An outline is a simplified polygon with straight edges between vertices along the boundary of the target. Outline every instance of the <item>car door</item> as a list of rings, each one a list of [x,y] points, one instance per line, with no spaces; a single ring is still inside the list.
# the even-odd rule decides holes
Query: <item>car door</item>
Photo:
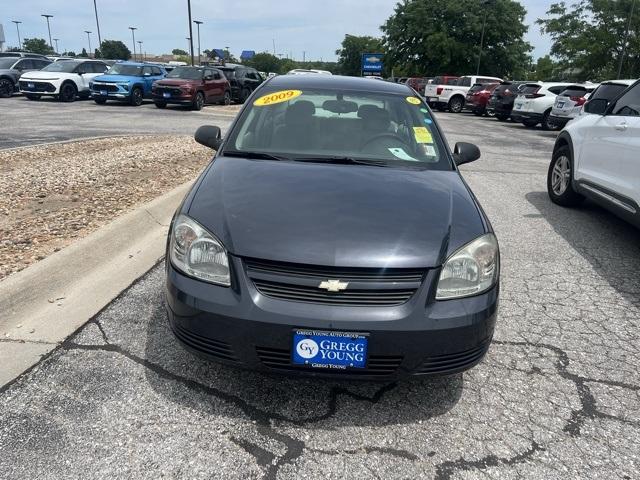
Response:
[[[36,66],[33,60],[26,58],[28,59],[23,59],[16,63],[13,68],[19,71],[21,75],[27,72],[37,70]]]
[[[584,139],[581,145],[576,168],[576,179],[593,187],[601,187],[614,193],[634,200],[636,204],[640,204],[640,83],[637,83],[617,100],[606,116],[594,115],[589,126],[585,126]]]
[[[79,64],[74,71],[78,76],[74,79],[78,88],[79,92],[88,90],[90,81],[93,77],[93,73],[94,73],[91,62],[84,62]]]
[[[221,95],[218,82],[216,80],[214,71],[211,69],[205,69],[203,76],[204,80],[205,89],[205,93],[207,101],[217,100]]]
[[[144,96],[149,96],[151,91],[151,87],[154,81],[159,78],[153,76],[153,70],[151,66],[144,66],[142,70],[142,80],[143,84]]]

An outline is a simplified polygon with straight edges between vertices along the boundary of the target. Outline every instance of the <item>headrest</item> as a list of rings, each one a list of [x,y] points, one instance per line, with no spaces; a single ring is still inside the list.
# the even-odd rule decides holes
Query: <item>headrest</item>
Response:
[[[310,101],[305,100],[301,100],[292,104],[287,108],[285,116],[285,120],[287,124],[303,121],[307,121],[311,119],[315,113],[315,105]]]

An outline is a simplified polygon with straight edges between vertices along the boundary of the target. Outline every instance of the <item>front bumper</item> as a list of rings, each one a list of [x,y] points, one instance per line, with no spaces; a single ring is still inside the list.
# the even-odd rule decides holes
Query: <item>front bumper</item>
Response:
[[[59,85],[52,83],[48,81],[28,80],[22,80],[22,78],[19,82],[19,86],[20,92],[27,94],[48,95],[55,95],[59,94]]]
[[[125,100],[129,99],[131,93],[129,89],[125,88],[125,86],[121,84],[109,84],[105,83],[99,84],[94,83],[91,87],[90,92],[92,98],[97,99],[104,99],[121,100]]]
[[[574,117],[567,117],[559,116],[551,114],[549,118],[550,118],[551,122],[560,128],[563,128],[569,121],[573,120]]]
[[[422,285],[409,301],[401,305],[390,307],[331,306],[271,298],[259,293],[244,270],[242,259],[230,256],[234,275],[233,287],[227,288],[208,284],[183,275],[167,261],[166,276],[166,296],[169,321],[175,335],[187,349],[208,359],[257,371],[338,378],[353,378],[373,380],[388,380],[411,376],[440,375],[454,374],[469,369],[482,360],[489,346],[496,323],[499,285],[482,295],[456,300],[438,301],[430,300],[439,275],[438,269],[428,271]],[[369,334],[368,359],[367,367],[363,369],[335,370],[294,366],[291,361],[293,331],[298,328],[347,332],[363,332]]]
[[[171,95],[170,97],[166,97],[162,94],[154,93],[152,95],[152,99],[156,102],[161,102],[169,104],[179,104],[183,105],[192,104],[194,98],[192,93],[187,93],[179,95]]]

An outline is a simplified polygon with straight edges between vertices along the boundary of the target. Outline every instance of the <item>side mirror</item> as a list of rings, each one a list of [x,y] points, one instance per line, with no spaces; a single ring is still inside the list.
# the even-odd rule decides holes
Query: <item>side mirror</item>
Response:
[[[585,112],[587,113],[599,115],[604,115],[607,110],[609,103],[606,99],[602,98],[598,98],[596,99],[588,100],[583,107]]]
[[[206,81],[210,81],[214,79],[214,77],[213,77],[209,75],[210,76],[205,76],[204,79]]]
[[[455,144],[453,155],[456,165],[460,165],[472,162],[480,158],[481,157],[481,153],[478,147],[474,144],[469,143],[465,142],[459,142]]]
[[[195,140],[200,144],[216,150],[219,148],[222,143],[221,132],[220,128],[216,126],[205,125],[198,128],[194,136]]]

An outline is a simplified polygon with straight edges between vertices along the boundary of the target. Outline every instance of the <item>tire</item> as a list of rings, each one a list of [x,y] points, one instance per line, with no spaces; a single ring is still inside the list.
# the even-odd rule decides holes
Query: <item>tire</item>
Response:
[[[497,114],[496,112],[495,117],[500,121],[504,121],[508,120],[509,116],[510,115],[501,114]]]
[[[495,118],[496,115],[494,111],[485,110],[484,115],[490,118]]]
[[[155,102],[154,102],[156,107],[160,109],[162,109],[166,108],[167,104],[166,102],[162,101],[157,101]]]
[[[457,96],[455,96],[449,101],[448,106],[448,110],[453,113],[460,113],[463,109],[464,105],[464,101],[461,97]]]
[[[6,78],[2,78],[1,80],[0,78],[0,98],[7,98],[11,97],[15,89],[14,83],[10,80]]]
[[[143,101],[143,92],[141,88],[139,87],[134,87],[132,91],[131,90],[130,100],[130,104],[133,106],[138,106],[142,105]]]
[[[103,98],[94,98],[95,103],[98,104],[103,105],[101,104],[106,104],[107,100]]]
[[[541,121],[541,125],[543,130],[547,131],[558,130],[558,126],[554,123],[553,122],[550,117],[551,111],[549,110],[545,112]]]
[[[25,94],[25,95],[28,100],[35,101],[40,100],[41,96],[42,95],[34,94]]]
[[[523,120],[522,123],[524,126],[528,128],[532,128],[536,126],[539,122],[535,120],[527,119],[528,120]]]
[[[77,94],[78,94],[76,86],[72,83],[68,82],[62,85],[60,89],[60,93],[58,96],[59,101],[67,103],[75,101]]]
[[[549,168],[547,178],[547,188],[549,197],[553,203],[566,207],[577,206],[584,200],[584,197],[575,191],[572,184],[573,174],[573,162],[570,148],[566,145],[557,149],[554,153]]]
[[[201,92],[197,92],[192,104],[192,109],[196,111],[201,111],[205,103],[205,98],[203,93]]]
[[[225,91],[224,95],[221,101],[220,102],[221,105],[223,105],[227,106],[231,104],[231,94],[229,91]]]

